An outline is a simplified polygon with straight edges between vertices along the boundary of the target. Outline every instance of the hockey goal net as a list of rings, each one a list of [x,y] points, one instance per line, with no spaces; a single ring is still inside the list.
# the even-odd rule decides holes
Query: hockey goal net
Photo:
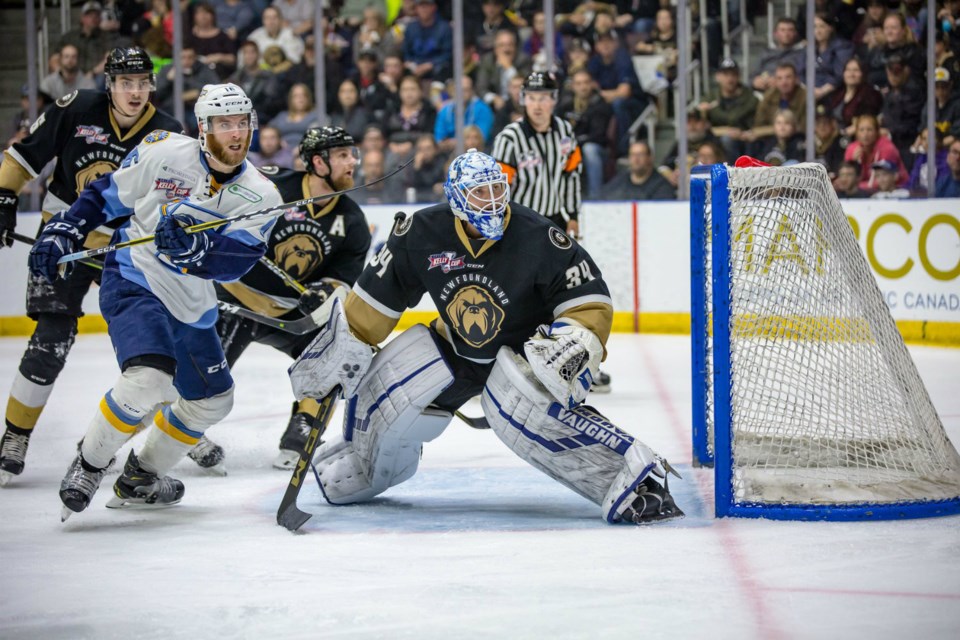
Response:
[[[803,164],[789,167],[737,168],[715,165],[707,177],[693,180],[691,188],[691,231],[694,463],[714,467],[716,514],[790,519],[851,519],[920,517],[960,512],[960,457],[950,442],[821,165]]]

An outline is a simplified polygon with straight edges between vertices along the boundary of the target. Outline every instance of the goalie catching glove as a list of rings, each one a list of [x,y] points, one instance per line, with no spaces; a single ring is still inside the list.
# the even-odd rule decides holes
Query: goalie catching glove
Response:
[[[524,352],[533,372],[546,389],[564,408],[569,409],[583,402],[598,374],[598,367],[603,355],[603,346],[598,337],[592,332],[580,326],[558,322],[551,325],[541,325],[535,335],[524,344]]]
[[[184,228],[199,223],[196,219],[186,214],[168,212],[162,216],[155,230],[155,243],[159,252],[167,256],[173,265],[183,268],[196,267],[200,266],[210,248],[210,239],[206,231],[195,233],[188,233]]]

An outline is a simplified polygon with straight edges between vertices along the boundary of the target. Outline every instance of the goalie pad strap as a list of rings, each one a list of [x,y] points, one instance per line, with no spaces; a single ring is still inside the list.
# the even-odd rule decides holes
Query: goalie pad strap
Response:
[[[428,329],[422,325],[416,325],[392,341],[374,357],[370,368],[348,403],[342,432],[319,448],[314,461],[325,497],[332,504],[344,504],[367,500],[410,478],[417,470],[422,444],[439,436],[453,417],[450,413],[426,407],[453,382],[453,375]]]
[[[603,507],[603,517],[613,523],[631,502],[625,499],[657,464],[656,455],[645,445],[611,423],[601,414],[590,407],[580,406],[567,410],[560,406],[541,385],[527,363],[506,346],[499,351],[482,396],[484,414],[497,436],[521,458],[577,493]]]

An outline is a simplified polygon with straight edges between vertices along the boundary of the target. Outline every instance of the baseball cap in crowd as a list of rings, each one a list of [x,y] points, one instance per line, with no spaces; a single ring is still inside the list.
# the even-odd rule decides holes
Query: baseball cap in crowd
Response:
[[[875,162],[870,166],[874,170],[878,170],[892,172],[897,173],[897,167],[893,163],[888,160],[880,160]]]
[[[363,47],[357,54],[358,59],[367,59],[377,62],[379,59],[379,55],[376,49],[369,47]]]
[[[99,13],[102,12],[102,6],[100,2],[92,1],[88,1],[82,5],[81,14],[84,15],[90,12],[95,12]]]
[[[951,76],[949,72],[946,68],[940,67],[935,68],[935,83],[949,83],[951,80]]]
[[[718,71],[739,71],[739,66],[733,58],[726,57],[720,62],[718,67]]]

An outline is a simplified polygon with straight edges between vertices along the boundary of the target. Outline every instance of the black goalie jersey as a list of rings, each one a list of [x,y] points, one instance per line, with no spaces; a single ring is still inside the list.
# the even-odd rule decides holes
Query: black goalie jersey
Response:
[[[362,271],[371,242],[371,235],[364,215],[357,203],[346,196],[336,196],[331,200],[299,208],[290,208],[276,221],[268,241],[266,257],[303,285],[324,281],[344,285],[353,285]],[[299,295],[265,265],[258,263],[238,282],[226,283],[221,286],[229,295],[224,297],[238,301],[251,310],[276,317],[295,309]],[[308,186],[309,175],[304,172],[269,167],[261,170],[277,187],[285,203],[311,197]]]
[[[605,342],[609,334],[613,305],[599,269],[585,250],[547,220],[532,210],[512,202],[503,237],[498,241],[469,239],[461,222],[454,217],[446,203],[425,209],[396,225],[387,243],[362,273],[345,308],[353,332],[371,344],[379,343],[399,320],[402,311],[417,304],[423,294],[428,292],[441,315],[434,328],[450,342],[458,355],[480,363],[491,362],[502,344],[521,353],[523,344],[541,324],[549,324],[559,317],[570,317],[595,333]]]
[[[45,219],[71,205],[87,185],[101,176],[117,169],[129,151],[138,145],[146,135],[155,130],[164,130],[179,133],[183,129],[174,118],[148,104],[141,117],[129,130],[122,132],[113,115],[108,94],[89,90],[79,90],[62,97],[43,112],[32,126],[28,136],[7,150],[6,154],[34,179],[51,159],[58,158],[42,207]],[[102,229],[108,240],[113,230]],[[122,219],[113,224],[120,225]]]

